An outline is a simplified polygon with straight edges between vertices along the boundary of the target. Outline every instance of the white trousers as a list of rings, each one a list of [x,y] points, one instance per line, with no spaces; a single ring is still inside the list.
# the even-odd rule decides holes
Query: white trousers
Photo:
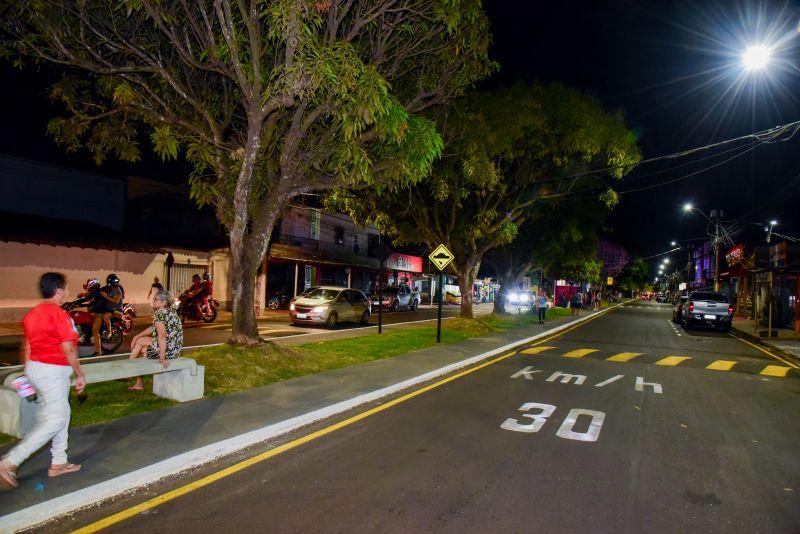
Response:
[[[70,366],[51,365],[29,360],[25,368],[26,374],[38,394],[37,423],[18,445],[8,452],[5,458],[17,467],[39,449],[52,440],[51,450],[52,464],[63,464],[67,462],[68,429],[70,420],[69,389],[72,370]]]

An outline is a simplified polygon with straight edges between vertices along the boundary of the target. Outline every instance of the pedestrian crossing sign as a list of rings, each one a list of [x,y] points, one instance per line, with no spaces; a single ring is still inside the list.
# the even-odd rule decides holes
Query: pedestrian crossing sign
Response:
[[[429,258],[440,271],[443,271],[446,266],[454,259],[454,255],[450,252],[444,244],[440,244],[429,256]]]

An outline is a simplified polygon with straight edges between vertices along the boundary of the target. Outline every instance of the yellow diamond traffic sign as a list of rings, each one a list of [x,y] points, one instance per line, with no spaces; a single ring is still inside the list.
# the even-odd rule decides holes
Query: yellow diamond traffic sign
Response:
[[[445,267],[454,259],[454,255],[450,252],[444,244],[440,244],[429,256],[429,258],[439,270],[444,270]]]

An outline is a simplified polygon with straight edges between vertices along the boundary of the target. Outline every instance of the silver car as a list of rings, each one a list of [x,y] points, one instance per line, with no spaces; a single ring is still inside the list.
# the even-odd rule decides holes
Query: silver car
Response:
[[[366,296],[359,290],[330,286],[321,286],[310,290],[294,300],[290,305],[290,318],[294,324],[324,324],[329,327],[334,328],[340,321],[358,321],[366,325],[370,318],[370,305]]]

